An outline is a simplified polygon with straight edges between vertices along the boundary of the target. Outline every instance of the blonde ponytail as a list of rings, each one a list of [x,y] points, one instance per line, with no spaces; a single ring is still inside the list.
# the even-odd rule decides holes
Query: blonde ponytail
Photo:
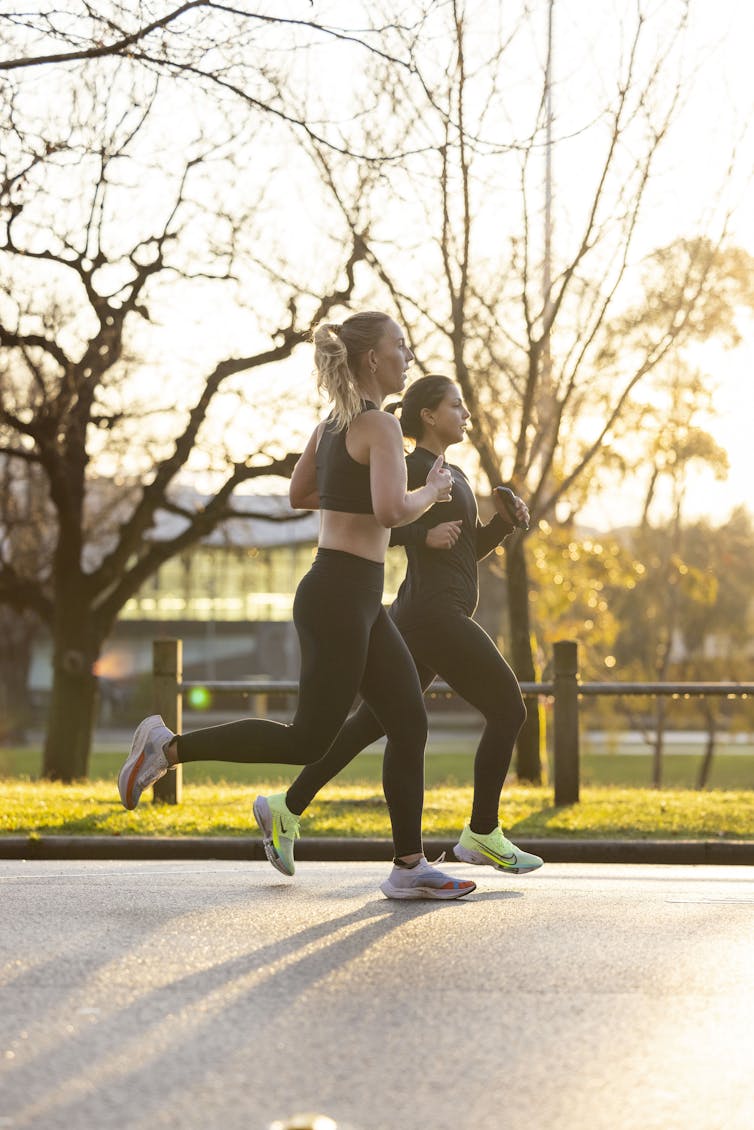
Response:
[[[363,396],[357,382],[359,363],[363,355],[378,344],[390,319],[388,315],[376,312],[365,312],[350,316],[341,324],[325,322],[319,324],[313,332],[314,357],[318,388],[326,395],[333,405],[333,415],[337,430],[346,429],[362,410]]]

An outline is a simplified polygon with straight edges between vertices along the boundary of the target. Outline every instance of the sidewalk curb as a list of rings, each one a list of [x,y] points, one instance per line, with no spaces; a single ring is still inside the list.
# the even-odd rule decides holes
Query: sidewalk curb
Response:
[[[9,836],[0,838],[0,859],[35,860],[161,860],[213,859],[262,862],[266,859],[260,838],[225,837],[53,836],[38,837]],[[598,863],[754,865],[754,841],[698,840],[578,840],[546,838],[518,840],[520,848],[541,855],[546,862]],[[357,862],[390,861],[393,845],[386,839],[330,838],[303,838],[296,846],[296,861]],[[431,859],[445,851],[448,861],[453,861],[452,841],[431,839],[424,844],[427,857]]]

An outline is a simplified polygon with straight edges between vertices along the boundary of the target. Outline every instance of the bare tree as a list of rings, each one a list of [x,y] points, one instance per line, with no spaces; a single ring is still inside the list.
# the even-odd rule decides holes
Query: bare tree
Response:
[[[246,0],[193,0],[157,6],[149,0],[106,0],[95,5],[88,0],[73,0],[58,8],[35,0],[0,16],[6,55],[0,62],[0,76],[12,78],[31,71],[85,73],[89,64],[126,59],[136,71],[191,84],[192,89],[228,105],[288,124],[301,135],[349,156],[378,162],[399,160],[404,150],[387,153],[378,147],[351,151],[343,147],[339,122],[351,119],[347,98],[330,98],[318,115],[300,108],[309,75],[341,70],[347,85],[364,60],[374,57],[390,68],[410,74],[412,67],[412,46],[420,36],[426,16],[420,3],[409,23],[400,4],[386,19],[377,19],[371,5],[352,4],[346,22],[334,23],[313,17],[314,0],[300,0],[298,15],[261,10]]]
[[[272,212],[264,177],[252,176],[266,151],[252,147],[264,125],[257,120],[235,123],[217,112],[197,113],[177,139],[165,134],[161,84],[135,77],[128,62],[108,60],[106,74],[60,87],[59,102],[42,113],[21,87],[5,100],[0,128],[4,141],[0,181],[0,454],[6,466],[28,469],[46,485],[45,522],[40,526],[34,569],[0,542],[0,603],[39,617],[51,633],[54,671],[44,756],[44,774],[66,780],[86,775],[95,697],[94,664],[122,606],[164,561],[197,541],[233,512],[233,492],[259,475],[289,475],[295,460],[289,432],[268,428],[263,448],[250,447],[243,426],[265,421],[258,414],[270,365],[288,358],[330,307],[349,301],[364,248],[354,239],[286,277],[264,265],[284,253],[270,232]],[[180,476],[192,471],[211,476],[214,488],[204,508],[187,512],[181,501]],[[167,508],[183,517],[183,530],[165,543],[149,537],[158,510]],[[100,487],[104,475],[118,486],[116,494]],[[261,374],[250,394],[249,378]]]
[[[489,14],[480,35],[480,6],[455,0],[435,15],[444,28],[431,45],[445,44],[444,66],[417,51],[411,82],[423,90],[423,103],[395,92],[390,131],[399,119],[424,152],[387,176],[382,198],[410,210],[411,223],[397,248],[377,207],[366,224],[362,202],[338,192],[338,204],[367,244],[369,261],[411,330],[421,364],[426,370],[430,354],[451,366],[473,415],[472,438],[482,475],[490,487],[506,482],[525,496],[536,519],[556,519],[582,502],[604,460],[615,456],[615,438],[641,387],[674,351],[713,332],[729,334],[735,305],[751,299],[751,262],[726,244],[726,217],[710,220],[706,235],[680,233],[663,248],[653,250],[641,225],[651,204],[656,166],[683,105],[679,50],[685,29],[685,5],[659,27],[639,2],[626,17],[616,57],[605,64],[599,101],[574,98],[580,120],[562,118],[555,140],[576,146],[589,135],[576,183],[552,185],[557,239],[543,224],[545,157],[551,131],[549,46],[535,65],[528,54],[527,86],[520,81],[522,39],[530,35],[533,8],[522,4],[518,23],[500,8],[498,25]],[[513,665],[520,679],[536,680],[538,673],[529,598],[525,533],[517,533],[505,543]],[[540,780],[540,737],[536,699],[518,744],[517,765],[521,778]],[[337,158],[320,147],[329,185],[337,184]]]
[[[8,459],[0,454],[0,559],[8,562],[19,575],[42,576],[47,557],[44,535],[46,528],[46,491],[42,476],[30,462]],[[0,743],[23,742],[31,711],[29,684],[33,643],[40,630],[39,616],[30,608],[19,610],[0,603],[0,633],[4,642],[0,652]]]
[[[646,552],[652,512],[662,487],[666,488],[665,510],[660,511],[664,537],[647,556],[651,560],[657,591],[656,615],[652,627],[645,628],[654,639],[653,677],[661,681],[668,680],[675,649],[680,641],[684,600],[693,596],[699,605],[714,602],[714,580],[690,566],[687,561],[684,510],[688,495],[690,472],[699,466],[706,467],[719,479],[725,479],[728,469],[727,456],[709,433],[697,423],[697,417],[714,415],[714,382],[705,374],[688,369],[678,356],[654,380],[654,399],[645,405],[641,414],[643,425],[640,433],[643,437],[641,465],[645,470],[646,490],[641,520],[636,539],[637,548]],[[661,787],[668,701],[659,695],[655,703],[652,775],[652,786]],[[714,745],[714,716],[708,712],[709,742]]]

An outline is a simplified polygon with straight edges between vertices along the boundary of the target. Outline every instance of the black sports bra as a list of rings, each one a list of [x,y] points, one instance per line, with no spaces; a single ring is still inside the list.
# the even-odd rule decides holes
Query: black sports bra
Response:
[[[370,469],[368,464],[361,464],[352,458],[346,448],[347,428],[336,431],[333,420],[328,418],[316,451],[316,475],[321,509],[348,513],[373,514],[370,484]],[[364,401],[362,411],[377,410],[377,406],[370,401]]]

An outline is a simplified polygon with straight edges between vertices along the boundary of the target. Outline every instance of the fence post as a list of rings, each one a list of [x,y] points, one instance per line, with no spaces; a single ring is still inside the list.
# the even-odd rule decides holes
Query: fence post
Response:
[[[166,725],[174,732],[180,732],[182,724],[182,700],[179,686],[183,679],[182,662],[182,639],[153,639],[153,691],[155,712],[161,714]],[[153,802],[158,803],[179,804],[182,798],[182,766],[178,765],[175,770],[171,770],[153,786]]]
[[[556,806],[577,803],[579,799],[579,731],[578,708],[578,646],[576,641],[566,640],[554,643],[554,802]]]

